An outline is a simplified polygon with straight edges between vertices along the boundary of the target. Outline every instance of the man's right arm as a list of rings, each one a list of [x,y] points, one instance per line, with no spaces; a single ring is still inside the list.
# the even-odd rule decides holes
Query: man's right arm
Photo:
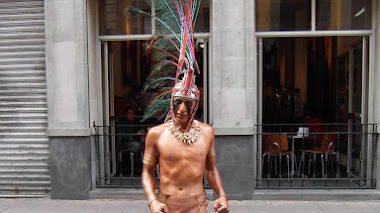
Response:
[[[156,141],[159,136],[159,132],[156,128],[152,128],[148,133],[146,137],[145,144],[145,149],[143,163],[143,169],[141,177],[142,177],[142,185],[148,201],[148,204],[152,212],[156,213],[167,212],[166,204],[161,203],[156,200],[155,191],[155,181],[153,175],[153,173],[157,163],[156,154],[157,152]]]

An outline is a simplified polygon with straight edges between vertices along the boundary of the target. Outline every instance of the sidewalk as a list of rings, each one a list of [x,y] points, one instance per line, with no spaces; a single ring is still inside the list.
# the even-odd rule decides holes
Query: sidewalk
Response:
[[[51,213],[55,212],[62,213],[102,213],[142,213],[149,212],[146,201],[137,200],[53,200],[46,198],[42,199],[0,199],[0,213]],[[331,213],[342,212],[374,213],[380,211],[380,201],[293,201],[230,201],[230,213],[258,213],[277,212],[281,213],[288,212],[294,213],[301,212],[318,212],[322,213],[331,212]],[[210,213],[213,212],[212,209],[213,202],[210,203],[208,207]]]

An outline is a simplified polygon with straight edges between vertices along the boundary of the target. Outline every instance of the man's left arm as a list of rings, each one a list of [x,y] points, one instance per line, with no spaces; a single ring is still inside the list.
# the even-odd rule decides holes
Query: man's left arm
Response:
[[[205,171],[207,180],[209,184],[218,196],[218,197],[215,201],[214,207],[214,211],[221,212],[219,213],[224,213],[229,212],[228,198],[223,188],[222,180],[218,170],[216,167],[216,160],[215,155],[216,157],[214,146],[214,132],[212,127],[210,127],[209,133],[208,137],[209,136],[211,140],[210,148],[207,156],[206,163],[206,167]]]

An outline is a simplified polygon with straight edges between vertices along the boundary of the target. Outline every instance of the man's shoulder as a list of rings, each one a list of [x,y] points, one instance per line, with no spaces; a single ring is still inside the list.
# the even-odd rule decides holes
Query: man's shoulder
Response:
[[[148,132],[148,134],[160,134],[167,129],[167,125],[168,125],[167,123],[163,123],[163,124],[158,125],[151,128]]]
[[[157,142],[162,135],[164,131],[166,131],[167,127],[166,129],[167,124],[163,123],[165,124],[163,124],[150,128],[148,132],[145,140],[146,144],[153,144],[157,143]]]
[[[213,134],[214,130],[212,126],[206,123],[205,123],[198,121],[197,121],[199,125],[202,130],[211,134]]]

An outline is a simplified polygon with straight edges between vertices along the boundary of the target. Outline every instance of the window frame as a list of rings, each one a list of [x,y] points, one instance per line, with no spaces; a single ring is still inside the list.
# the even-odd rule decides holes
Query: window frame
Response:
[[[363,48],[365,42],[369,42],[369,49],[367,57],[369,61],[367,65],[362,66],[368,66],[366,76],[368,80],[362,86],[362,88],[367,87],[367,96],[362,96],[362,114],[366,113],[366,123],[374,124],[374,111],[375,83],[375,58],[376,54],[375,46],[376,40],[375,36],[376,16],[376,1],[372,0],[372,21],[370,30],[316,30],[316,0],[312,0],[311,9],[311,30],[301,31],[256,31],[256,18],[254,18],[254,49],[253,49],[255,57],[256,65],[255,69],[257,74],[257,79],[256,83],[257,89],[257,121],[258,123],[257,132],[262,133],[262,117],[263,109],[262,105],[263,101],[263,96],[262,92],[263,88],[263,69],[262,64],[263,54],[262,50],[263,46],[263,38],[292,37],[314,37],[337,36],[363,36]],[[371,163],[372,156],[370,151],[373,147],[373,143],[368,143],[367,150],[368,155],[364,157]],[[262,148],[260,143],[258,143],[258,153],[260,153]],[[366,173],[369,174],[373,171],[368,166]],[[261,172],[259,171],[256,176],[261,178]],[[261,158],[258,158],[258,165],[261,165]],[[256,4],[254,4],[254,13],[256,13]],[[259,141],[261,141],[261,136],[259,136]],[[374,130],[369,130],[367,131],[371,132]],[[363,50],[363,56],[365,53]],[[365,102],[365,108],[363,105]],[[363,98],[366,99],[364,102]]]
[[[371,36],[373,33],[375,14],[376,16],[376,1],[372,0],[372,21],[370,30],[316,30],[316,18],[317,14],[316,1],[318,0],[311,0],[311,29],[309,30],[279,31],[255,31],[255,36],[260,38],[271,37],[308,37],[313,36],[311,37],[334,36]],[[255,17],[255,25],[258,23]],[[255,6],[256,8],[256,3]]]

